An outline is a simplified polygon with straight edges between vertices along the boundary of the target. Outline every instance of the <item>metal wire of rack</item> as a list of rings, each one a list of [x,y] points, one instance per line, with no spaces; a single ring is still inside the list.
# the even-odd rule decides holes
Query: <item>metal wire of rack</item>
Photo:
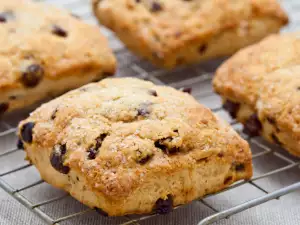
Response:
[[[124,48],[111,32],[101,28],[104,33],[108,36],[115,53],[120,62],[118,76],[132,75],[144,79],[149,80],[160,85],[169,85],[176,88],[185,87],[199,87],[193,93],[194,97],[218,114],[224,114],[219,97],[215,95],[209,83],[211,82],[213,72],[218,63],[214,62],[213,65],[208,64],[186,68],[180,68],[171,72],[160,70],[135,57]],[[284,166],[277,167],[267,172],[254,176],[251,180],[238,182],[218,193],[227,192],[243,185],[249,184],[264,194],[263,195],[252,199],[224,210],[218,210],[205,199],[215,195],[206,196],[202,199],[194,200],[200,203],[211,209],[214,213],[196,223],[199,225],[204,225],[213,223],[229,217],[250,208],[261,204],[271,200],[278,199],[282,196],[300,189],[300,182],[292,184],[271,192],[269,192],[256,181],[258,181],[295,168],[300,169],[300,160],[288,155],[277,146],[267,144],[259,138],[249,138],[242,133],[239,124],[225,116],[236,129],[257,150],[253,154],[253,159],[264,157],[275,157],[284,163]],[[72,218],[81,216],[94,210],[86,208],[78,212],[55,218],[47,213],[42,207],[49,204],[59,201],[68,197],[69,195],[64,193],[42,201],[34,203],[24,196],[22,192],[44,183],[44,181],[40,179],[21,187],[15,187],[7,182],[3,177],[26,169],[32,167],[29,163],[23,163],[0,173],[0,187],[22,204],[49,224],[57,225]],[[84,19],[92,23],[96,23],[90,12],[89,6],[85,0],[68,0],[64,1],[52,0],[51,3],[60,4],[78,14]],[[15,126],[19,119],[7,119],[0,122],[0,146],[6,146],[2,145],[6,138],[15,134],[16,130]],[[154,217],[159,217],[159,215],[154,215],[134,216],[127,216],[123,217],[122,225],[135,224],[139,224],[142,222]],[[20,151],[18,148],[0,148],[0,159],[5,160],[13,154]],[[179,206],[174,209],[175,213],[180,208],[184,206]],[[103,218],[99,216],[99,221]]]

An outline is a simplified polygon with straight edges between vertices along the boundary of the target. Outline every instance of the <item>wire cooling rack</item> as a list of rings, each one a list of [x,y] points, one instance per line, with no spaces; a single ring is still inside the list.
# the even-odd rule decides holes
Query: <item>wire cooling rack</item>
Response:
[[[200,211],[209,209],[209,213],[194,220],[192,224],[204,225],[213,223],[229,217],[250,208],[274,199],[278,200],[282,196],[300,189],[300,182],[293,182],[289,185],[285,184],[270,193],[261,180],[272,179],[289,171],[299,169],[300,160],[289,155],[277,146],[269,144],[260,138],[249,138],[241,132],[241,125],[229,118],[222,108],[220,98],[214,93],[210,84],[214,70],[223,60],[209,62],[201,65],[169,71],[160,70],[132,55],[114,36],[110,31],[101,27],[102,32],[109,37],[110,44],[118,58],[119,66],[118,76],[133,76],[148,80],[160,85],[168,85],[176,88],[187,87],[192,88],[192,93],[195,98],[218,114],[230,123],[244,138],[248,140],[252,148],[255,173],[253,178],[248,181],[241,181],[214,195],[207,196],[202,199],[196,200],[188,206],[180,206],[175,208],[172,214],[177,214],[183,207],[192,207],[195,214]],[[32,194],[40,191],[45,183],[39,176],[35,168],[23,160],[21,160],[25,153],[15,147],[16,139],[15,135],[17,122],[26,116],[27,112],[11,115],[0,121],[0,187],[31,211],[43,219],[46,224],[64,224],[71,220],[73,224],[91,224],[87,222],[81,223],[79,218],[94,211],[72,199],[71,208],[76,208],[76,212],[64,210],[65,215],[50,212],[65,200],[70,199],[70,195],[49,186],[40,196],[46,199],[32,199]],[[181,222],[166,220],[164,216],[155,215],[135,216],[127,216],[119,218],[105,218],[94,213],[88,216],[99,224],[141,224],[154,218],[163,221],[162,224],[177,224]],[[235,195],[241,192],[239,188],[246,185],[257,190],[260,194],[254,197],[250,196],[245,200],[228,208],[220,207],[215,203],[221,199],[213,200],[216,196],[226,192],[231,192]],[[88,1],[84,0],[49,0],[48,2],[68,9],[90,23],[97,23],[92,15]],[[295,30],[297,22],[297,9],[300,5],[297,1],[287,0],[283,2],[291,15],[293,22],[286,30]],[[262,167],[272,162],[267,169]],[[153,225],[159,222],[152,221]]]

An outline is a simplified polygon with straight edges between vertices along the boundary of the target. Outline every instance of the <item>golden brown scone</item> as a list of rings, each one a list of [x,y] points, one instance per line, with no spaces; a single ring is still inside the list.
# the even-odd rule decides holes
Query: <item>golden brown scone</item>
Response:
[[[22,0],[12,0],[6,1],[2,0],[0,4],[0,66],[1,70],[0,75],[0,114],[9,111],[30,105],[46,97],[60,94],[65,91],[78,87],[91,81],[114,74],[116,64],[115,59],[104,36],[100,33],[97,27],[86,24],[67,12],[49,5]]]
[[[274,35],[267,38],[262,41],[239,52],[223,64],[217,71],[213,83],[215,90],[224,98],[224,107],[228,110],[231,115],[244,124],[245,132],[251,136],[261,135],[270,141],[281,145],[294,155],[300,156],[300,127],[299,123],[300,119],[300,85],[299,81],[300,77],[300,37],[300,33],[289,33],[291,34]]]
[[[280,28],[288,22],[287,16],[280,6],[277,0],[191,0],[189,1],[179,0],[93,0],[93,6],[95,14],[101,23],[115,32],[118,37],[122,40],[129,49],[159,66],[167,68],[172,68],[179,65],[195,63],[212,58],[229,55],[243,47],[258,41],[269,34],[278,32]]]
[[[106,79],[100,82],[87,85],[79,89],[70,92],[40,107],[19,125],[19,135],[24,144],[28,159],[36,166],[44,180],[55,186],[66,190],[74,197],[91,208],[95,208],[112,216],[147,213],[154,211],[158,213],[168,213],[174,206],[187,203],[202,196],[219,191],[240,179],[249,179],[252,175],[251,154],[248,144],[227,124],[219,119],[208,109],[198,103],[192,96],[169,87],[157,86],[152,83],[132,78],[122,78],[120,79]]]

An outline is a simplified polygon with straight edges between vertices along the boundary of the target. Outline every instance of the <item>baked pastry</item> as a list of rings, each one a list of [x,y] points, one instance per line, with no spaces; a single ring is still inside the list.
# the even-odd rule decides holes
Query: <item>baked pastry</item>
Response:
[[[46,97],[57,95],[67,90],[75,88],[87,83],[113,74],[115,70],[116,64],[115,59],[104,36],[100,33],[98,28],[87,24],[63,10],[45,4],[19,0],[0,1],[0,66],[1,70],[0,77],[0,114],[9,111],[30,105]]]
[[[93,0],[94,13],[102,24],[114,31],[130,50],[161,67],[172,68],[179,65],[195,63],[212,58],[229,55],[243,47],[258,41],[269,34],[278,32],[280,28],[288,22],[287,16],[276,0],[194,0],[190,1],[178,0]]]
[[[261,135],[270,141],[281,145],[294,155],[300,156],[300,102],[299,91],[300,85],[299,81],[300,77],[300,33],[292,33],[288,34],[273,35],[265,39],[259,43],[242,50],[227,61],[217,70],[213,83],[215,90],[224,98],[224,106],[233,117],[244,124],[245,132],[251,136]]]
[[[248,179],[252,176],[251,154],[248,144],[228,125],[219,119],[208,109],[201,105],[190,95],[169,87],[156,86],[152,83],[132,78],[104,79],[103,80],[70,92],[40,107],[19,125],[19,135],[24,144],[28,159],[36,166],[44,180],[57,187],[66,190],[74,197],[90,207],[95,208],[103,214],[114,216],[148,213],[154,210],[158,213],[167,213],[176,205],[184,204],[202,196],[218,191],[241,179]]]

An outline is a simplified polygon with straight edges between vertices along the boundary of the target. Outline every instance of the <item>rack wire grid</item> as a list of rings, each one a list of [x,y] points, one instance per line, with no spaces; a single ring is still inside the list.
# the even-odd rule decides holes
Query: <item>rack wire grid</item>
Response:
[[[259,138],[249,138],[241,132],[241,125],[229,118],[222,108],[220,98],[214,93],[210,84],[214,70],[223,60],[208,62],[200,65],[169,71],[160,70],[133,55],[114,37],[113,33],[101,26],[102,33],[106,34],[118,59],[119,65],[117,76],[133,76],[148,80],[160,85],[168,85],[176,88],[187,87],[192,88],[192,95],[203,104],[209,107],[214,112],[226,120],[250,143],[253,152],[254,176],[251,180],[238,182],[218,193],[195,201],[188,205],[176,207],[172,213],[173,217],[155,215],[134,216],[136,215],[114,218],[106,218],[94,213],[92,209],[87,208],[64,192],[56,189],[47,184],[41,179],[33,166],[23,160],[25,153],[14,147],[16,142],[15,132],[17,123],[28,114],[28,111],[7,116],[0,121],[0,187],[15,199],[41,218],[48,224],[90,224],[93,218],[94,224],[140,224],[152,220],[151,224],[158,224],[158,220],[165,224],[181,224],[178,214],[182,215],[182,210],[188,211],[185,217],[194,217],[188,224],[205,225],[220,221],[238,213],[271,200],[278,200],[282,196],[300,189],[299,171],[300,160],[288,154],[278,146],[272,145]],[[90,23],[97,24],[96,19],[92,16],[89,2],[85,0],[49,0],[48,2],[68,9]],[[288,0],[281,2],[289,13],[292,21],[291,25],[287,27],[285,31],[296,30],[297,21],[297,12],[300,7],[300,2],[296,0]],[[251,193],[256,192],[257,196],[242,194],[244,198],[236,204],[235,197],[226,198],[223,194],[230,191],[232,196],[236,196],[242,192],[246,191],[252,188]],[[276,181],[277,177],[296,176],[289,183]],[[68,209],[61,210],[57,213],[50,213],[50,211],[61,206]],[[267,179],[271,186],[260,181]],[[224,208],[224,202],[229,203],[230,207]],[[60,215],[62,210],[65,215]],[[85,216],[85,220],[79,218]]]

